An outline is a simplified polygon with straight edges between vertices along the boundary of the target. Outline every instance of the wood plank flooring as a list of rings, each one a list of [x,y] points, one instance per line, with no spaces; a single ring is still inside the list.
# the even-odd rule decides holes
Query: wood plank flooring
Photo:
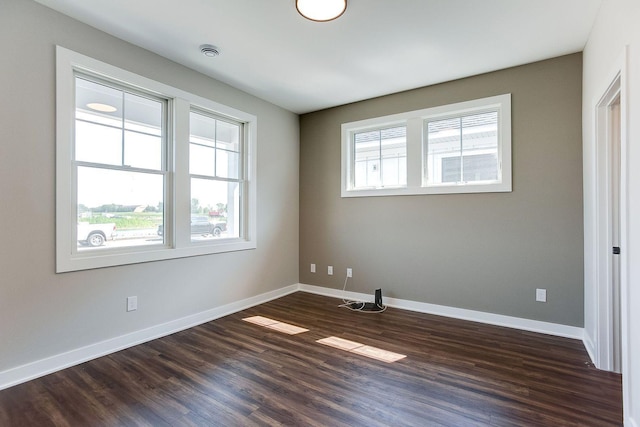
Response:
[[[271,302],[5,390],[0,391],[0,426],[269,426],[274,425],[321,426],[622,426],[621,376],[594,369],[581,342],[573,340],[388,308],[384,314],[355,313],[339,307],[336,299],[299,292]],[[315,342],[332,335],[408,356],[389,364]],[[251,316],[262,316],[310,329],[302,334],[289,335],[241,320]]]

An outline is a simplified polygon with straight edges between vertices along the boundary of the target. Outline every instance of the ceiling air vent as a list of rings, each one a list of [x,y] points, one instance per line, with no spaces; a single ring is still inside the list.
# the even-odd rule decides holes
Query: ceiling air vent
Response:
[[[215,57],[219,55],[220,53],[219,48],[215,46],[208,44],[204,44],[200,46],[200,50],[202,54],[208,57]]]

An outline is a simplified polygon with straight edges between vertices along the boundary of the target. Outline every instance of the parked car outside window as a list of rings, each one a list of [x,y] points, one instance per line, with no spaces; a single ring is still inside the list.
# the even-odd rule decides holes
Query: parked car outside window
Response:
[[[211,222],[208,217],[204,216],[197,216],[191,215],[191,235],[206,235],[210,234],[216,237],[220,237],[222,233],[226,231],[226,222]],[[164,232],[163,224],[159,224],[157,232],[158,236],[163,236]]]

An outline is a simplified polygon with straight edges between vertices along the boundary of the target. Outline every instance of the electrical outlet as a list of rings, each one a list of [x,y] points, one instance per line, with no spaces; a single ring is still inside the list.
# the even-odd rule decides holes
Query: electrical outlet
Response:
[[[133,311],[137,310],[137,296],[130,296],[132,297],[127,297],[127,312]]]
[[[536,301],[539,302],[546,302],[547,300],[547,294],[546,289],[536,289]]]
[[[353,277],[353,273],[352,268],[347,268],[347,273],[346,271],[347,277]]]
[[[327,273],[329,275],[333,275],[333,266],[328,266]]]
[[[311,265],[310,263],[310,272],[312,273],[316,273],[316,264],[312,263]]]

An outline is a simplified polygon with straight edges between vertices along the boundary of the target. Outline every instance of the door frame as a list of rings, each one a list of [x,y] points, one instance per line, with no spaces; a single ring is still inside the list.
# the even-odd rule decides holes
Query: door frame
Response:
[[[597,325],[594,360],[597,368],[610,371],[614,369],[613,299],[612,294],[613,286],[612,233],[611,179],[612,175],[611,166],[612,155],[611,138],[610,107],[620,96],[620,196],[619,200],[620,218],[620,332],[621,370],[624,375],[630,362],[628,355],[628,315],[629,311],[628,302],[628,198],[628,147],[627,128],[628,124],[627,77],[627,55],[626,49],[616,63],[614,69],[594,105],[596,149],[595,181],[596,189],[596,209],[595,213],[596,225],[595,235],[596,285],[596,297]],[[625,377],[623,374],[623,389],[629,390],[625,385]]]

